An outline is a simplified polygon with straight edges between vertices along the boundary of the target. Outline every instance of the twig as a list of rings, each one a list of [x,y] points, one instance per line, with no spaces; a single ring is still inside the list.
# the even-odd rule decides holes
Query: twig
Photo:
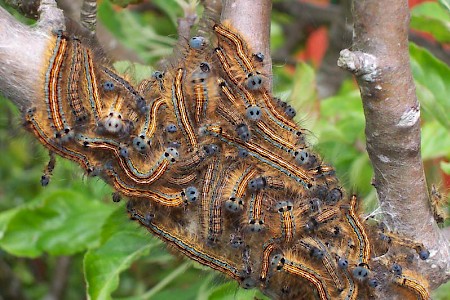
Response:
[[[354,73],[360,88],[366,120],[367,149],[374,169],[375,177],[374,182],[386,224],[390,229],[421,242],[430,250],[431,255],[430,259],[420,264],[420,273],[430,281],[431,288],[436,288],[450,278],[450,249],[447,241],[443,236],[433,218],[429,204],[428,193],[420,151],[420,107],[415,94],[415,89],[409,64],[408,45],[409,12],[408,1],[372,0],[360,1],[354,0],[354,37],[352,50],[342,50],[338,65]]]
[[[135,62],[143,63],[142,59],[139,58],[135,51],[125,47],[101,22],[100,22],[96,24],[96,37],[103,49],[113,61],[124,60],[129,60]],[[64,0],[59,0],[58,3],[59,7],[64,11],[65,15],[74,20],[79,21],[81,17],[81,5],[80,1]],[[136,7],[140,8],[143,4]]]
[[[173,281],[174,279],[183,274],[191,267],[192,263],[189,261],[190,262],[185,262],[173,271],[157,284],[144,294],[139,297],[142,299],[150,299],[156,294]]]
[[[64,295],[67,285],[70,273],[71,257],[66,256],[62,256],[57,259],[55,271],[53,276],[51,285],[49,289],[48,294],[43,298],[46,300],[53,300],[64,299]]]

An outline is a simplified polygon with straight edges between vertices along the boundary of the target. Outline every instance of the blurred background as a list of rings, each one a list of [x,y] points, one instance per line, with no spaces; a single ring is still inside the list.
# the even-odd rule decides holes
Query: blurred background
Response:
[[[14,104],[0,97],[0,299],[160,299],[266,299],[260,292],[240,289],[237,284],[208,269],[172,254],[162,243],[126,217],[123,200],[118,204],[111,202],[111,188],[97,178],[86,178],[80,168],[73,163],[57,158],[57,165],[48,187],[41,187],[40,182],[41,173],[48,162],[48,152],[21,127],[22,121]],[[274,1],[271,28],[274,93],[297,109],[297,121],[310,131],[309,140],[325,160],[336,167],[338,176],[348,191],[357,193],[363,198],[366,213],[376,209],[376,193],[371,185],[372,169],[365,149],[364,118],[358,87],[348,73],[335,66],[340,50],[351,45],[352,24],[349,0],[300,0],[296,1]],[[410,48],[412,69],[422,110],[422,151],[429,186],[435,185],[440,191],[444,210],[448,210],[447,201],[450,184],[450,67],[450,0],[428,1],[410,0],[411,12]],[[100,42],[115,62],[114,66],[120,72],[132,74],[136,82],[151,75],[162,59],[170,55],[177,38],[175,21],[183,15],[184,0],[104,0],[98,2],[98,34]],[[57,2],[72,17],[79,15],[80,2],[67,0]],[[25,23],[33,25],[34,20],[23,17],[9,5],[18,1],[0,0],[0,4]],[[433,299],[450,299],[450,283],[433,293]]]

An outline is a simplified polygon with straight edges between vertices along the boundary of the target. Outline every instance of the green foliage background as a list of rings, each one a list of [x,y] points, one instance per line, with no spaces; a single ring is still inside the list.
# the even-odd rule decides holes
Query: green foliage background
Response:
[[[127,218],[123,201],[117,205],[110,200],[111,188],[100,180],[84,178],[79,167],[72,163],[58,158],[56,170],[48,188],[41,187],[39,181],[42,171],[48,160],[48,155],[44,148],[21,128],[21,120],[16,108],[8,100],[0,99],[0,259],[12,268],[15,277],[21,282],[24,294],[30,299],[40,299],[47,295],[61,256],[70,256],[71,263],[65,299],[79,299],[85,296],[90,299],[236,299],[266,299],[260,292],[243,290],[217,273],[169,253],[161,242]],[[299,63],[294,72],[283,67],[274,67],[275,93],[297,109],[299,124],[311,130],[310,141],[326,160],[335,166],[339,177],[347,190],[359,193],[363,198],[367,211],[376,208],[376,194],[371,185],[372,169],[365,149],[364,118],[359,92],[353,81],[347,80],[336,95],[321,101],[317,101],[315,85],[316,69],[305,63]],[[441,184],[443,174],[450,174],[450,122],[448,116],[450,109],[450,68],[425,49],[412,44],[410,48],[412,68],[422,109],[422,151],[429,183]],[[119,9],[110,2],[102,1],[98,9],[99,19],[114,35],[117,39],[136,53],[148,66],[127,62],[119,62],[114,65],[121,72],[131,73],[137,78],[149,77],[157,62],[163,57],[169,55],[176,40],[176,19],[183,14],[177,0],[156,0],[151,3],[158,9],[151,12],[140,13],[127,9]],[[438,3],[425,3],[412,10],[412,28],[430,33],[438,41],[448,43],[450,39],[450,4],[443,0]],[[272,44],[274,48],[282,46],[285,38],[280,29],[280,22],[289,21],[288,17],[274,13],[274,19],[284,21],[272,22]],[[434,299],[450,299],[450,284],[435,291]],[[130,1],[115,1],[124,7]]]

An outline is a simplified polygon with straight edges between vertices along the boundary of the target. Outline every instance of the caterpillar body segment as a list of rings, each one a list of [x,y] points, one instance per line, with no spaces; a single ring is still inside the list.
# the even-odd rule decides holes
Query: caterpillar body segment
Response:
[[[430,300],[431,298],[426,286],[421,283],[420,281],[408,276],[403,275],[401,276],[395,276],[394,281],[396,284],[402,287],[411,291],[416,294],[417,299],[424,300]]]

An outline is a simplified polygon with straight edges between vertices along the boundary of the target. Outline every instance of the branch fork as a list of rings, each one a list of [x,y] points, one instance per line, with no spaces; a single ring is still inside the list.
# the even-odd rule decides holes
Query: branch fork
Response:
[[[370,54],[359,51],[352,51],[348,49],[345,49],[340,52],[340,56],[337,63],[338,66],[351,72],[356,76],[367,82],[373,82],[379,77],[380,73],[378,66],[378,61],[376,57]]]

